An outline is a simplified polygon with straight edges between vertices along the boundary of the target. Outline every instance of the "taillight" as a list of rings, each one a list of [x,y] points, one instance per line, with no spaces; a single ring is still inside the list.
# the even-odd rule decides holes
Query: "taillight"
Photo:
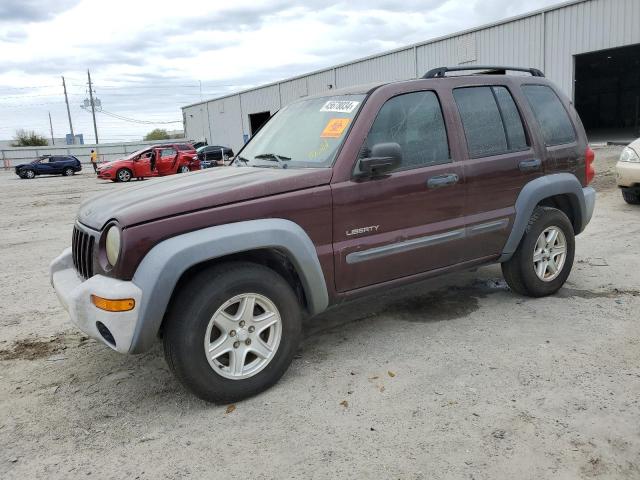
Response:
[[[588,146],[585,155],[585,169],[586,185],[590,184],[593,180],[595,176],[595,169],[594,165],[595,157],[595,152]]]

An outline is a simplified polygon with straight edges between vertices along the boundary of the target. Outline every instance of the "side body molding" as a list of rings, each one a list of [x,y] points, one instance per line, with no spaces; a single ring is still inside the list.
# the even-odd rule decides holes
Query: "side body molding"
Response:
[[[530,218],[537,204],[544,199],[556,195],[567,195],[575,215],[574,228],[576,235],[582,232],[591,219],[595,202],[595,190],[590,187],[583,188],[576,176],[570,173],[559,173],[540,177],[527,183],[521,191],[516,201],[515,208],[515,221],[510,235],[503,249],[502,255],[498,261],[503,262],[509,260],[517,248],[522,238]]]
[[[156,338],[171,295],[182,274],[191,267],[200,263],[231,254],[258,249],[271,248],[278,249],[288,257],[295,267],[301,280],[308,303],[310,314],[315,315],[326,309],[328,305],[328,292],[314,244],[303,229],[295,223],[285,219],[263,219],[233,223],[211,227],[173,237],[157,244],[145,257],[138,268],[132,280],[143,292],[141,303],[140,318],[136,326],[130,353],[140,353],[150,348]]]

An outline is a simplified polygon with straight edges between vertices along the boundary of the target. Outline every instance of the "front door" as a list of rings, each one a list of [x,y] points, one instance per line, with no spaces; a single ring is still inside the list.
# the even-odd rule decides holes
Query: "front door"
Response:
[[[400,145],[403,157],[400,167],[395,171],[381,178],[352,179],[332,185],[334,208],[334,254],[337,290],[343,292],[452,265],[460,261],[459,247],[464,237],[464,173],[461,164],[452,160],[442,111],[437,94],[431,90],[401,94],[386,101],[380,110],[365,140],[360,156],[367,156],[375,144],[392,142]]]
[[[153,153],[153,151],[148,151],[143,153],[138,157],[134,159],[134,177],[140,178],[149,177],[153,175],[151,168],[151,156]]]

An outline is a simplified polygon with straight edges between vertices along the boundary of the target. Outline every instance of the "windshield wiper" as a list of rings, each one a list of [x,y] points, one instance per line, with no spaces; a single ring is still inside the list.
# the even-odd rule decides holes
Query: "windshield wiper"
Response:
[[[263,153],[265,154],[255,155],[254,158],[258,159],[262,159],[279,162],[292,160],[290,159],[292,158],[272,153]]]
[[[249,160],[244,157],[240,156],[236,156],[235,159],[242,161],[246,166],[249,162]]]

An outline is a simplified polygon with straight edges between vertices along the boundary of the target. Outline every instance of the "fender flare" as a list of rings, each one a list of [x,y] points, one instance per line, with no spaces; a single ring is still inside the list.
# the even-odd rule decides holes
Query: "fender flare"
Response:
[[[590,187],[583,188],[576,176],[570,173],[559,173],[544,176],[534,179],[525,185],[518,196],[515,206],[515,217],[513,227],[502,253],[498,261],[503,262],[509,260],[515,252],[523,236],[531,216],[536,206],[544,199],[557,195],[567,195],[571,203],[572,208],[575,213],[574,227],[576,235],[582,232],[591,218],[595,201],[595,190]]]
[[[156,338],[175,286],[185,271],[198,264],[229,255],[258,249],[271,248],[277,249],[284,253],[294,265],[300,278],[307,299],[310,314],[315,315],[325,310],[329,304],[327,287],[314,244],[304,230],[292,221],[274,218],[246,221],[210,227],[176,236],[163,241],[154,246],[144,258],[136,271],[132,280],[143,292],[140,308],[140,316],[136,326],[131,346],[130,353],[140,353],[150,348]]]

